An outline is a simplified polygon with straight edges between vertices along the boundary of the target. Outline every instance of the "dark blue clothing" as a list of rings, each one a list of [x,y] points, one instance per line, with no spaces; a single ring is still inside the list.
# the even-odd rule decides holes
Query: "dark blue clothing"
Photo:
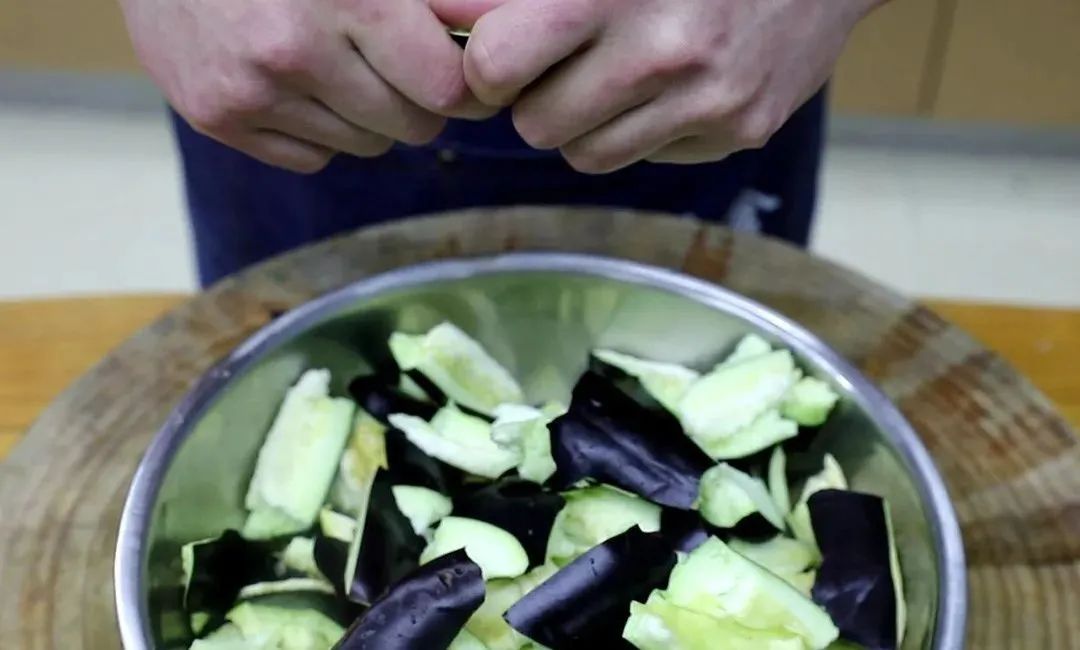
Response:
[[[533,151],[516,135],[507,112],[483,123],[452,121],[438,141],[426,147],[397,146],[384,156],[367,160],[339,154],[324,171],[309,177],[270,167],[197,133],[174,114],[174,122],[184,166],[187,195],[202,282],[208,284],[243,267],[288,249],[365,225],[413,215],[466,207],[529,204],[610,206],[695,215],[706,220],[732,220],[736,227],[751,227],[805,246],[814,209],[824,121],[824,92],[803,106],[763,149],[739,153],[719,162],[690,166],[641,163],[603,177],[577,174],[554,152]]]

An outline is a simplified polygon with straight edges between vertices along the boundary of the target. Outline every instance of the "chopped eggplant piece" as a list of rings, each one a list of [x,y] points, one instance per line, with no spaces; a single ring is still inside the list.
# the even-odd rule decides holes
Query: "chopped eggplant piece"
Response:
[[[531,641],[512,628],[503,617],[507,610],[522,598],[557,572],[558,568],[553,565],[547,564],[536,568],[521,577],[511,580],[502,579],[487,581],[485,602],[473,615],[466,624],[465,628],[484,644],[490,650],[519,650],[534,647]]]
[[[319,518],[319,526],[323,535],[335,539],[346,542],[350,542],[356,536],[356,529],[359,522],[351,517],[334,511],[329,508],[324,508],[320,511]]]
[[[906,608],[888,504],[878,496],[843,490],[825,489],[813,493],[808,502],[814,533],[824,558],[812,590],[814,600],[825,608],[839,627],[842,638],[871,650],[894,650],[900,647],[906,620]]]
[[[335,593],[333,585],[324,578],[316,578],[307,577],[303,578],[289,578],[273,581],[256,583],[245,586],[238,595],[238,600],[248,600],[270,595],[297,593],[320,593],[330,595]]]
[[[386,470],[388,466],[386,443],[386,427],[361,408],[357,410],[351,435],[340,460],[338,472],[331,489],[329,501],[335,509],[354,518],[359,518],[366,509],[368,494],[376,474],[381,469]]]
[[[386,440],[389,469],[388,475],[396,485],[414,485],[427,488],[443,494],[451,494],[457,491],[465,481],[465,473],[428,455],[410,441],[404,433],[395,429],[387,432]]]
[[[719,464],[705,473],[701,480],[701,490],[698,506],[704,519],[713,525],[722,528],[733,528],[749,515],[759,514],[777,529],[784,530],[784,521],[783,516],[772,499],[764,482],[726,464]]]
[[[452,512],[453,506],[451,499],[435,491],[423,487],[407,485],[394,485],[392,490],[398,508],[410,521],[416,534],[423,536],[437,523]]]
[[[645,604],[634,602],[630,604],[630,616],[622,635],[640,650],[805,650],[806,646],[799,637],[783,631],[765,631],[748,628],[728,618],[718,618],[671,604],[662,592],[653,592]]]
[[[189,650],[273,650],[273,646],[270,645],[274,640],[268,636],[264,636],[258,639],[246,639],[240,629],[231,624],[226,624],[202,639],[198,639],[192,643]]]
[[[410,370],[402,373],[399,380],[399,387],[405,392],[416,395],[418,399],[429,401],[440,406],[444,406],[448,403],[448,399],[445,393],[431,380],[419,370]]]
[[[821,559],[817,549],[799,540],[779,535],[765,542],[751,542],[734,538],[728,543],[731,549],[781,577],[802,573],[818,564]]]
[[[391,424],[403,432],[410,442],[434,458],[475,475],[493,479],[499,477],[518,464],[518,455],[501,447],[492,440],[490,423],[480,418],[467,414],[452,405],[442,408],[429,423],[419,418],[403,414],[390,415]]]
[[[506,403],[520,403],[524,401],[523,393],[513,376],[492,357],[480,344],[454,325],[444,322],[430,330],[427,334],[418,336],[396,333],[390,337],[390,349],[398,365],[405,371],[418,370],[428,378],[452,401],[490,416],[498,405]]]
[[[432,541],[420,556],[421,563],[426,564],[434,559],[459,550],[464,549],[469,557],[480,566],[486,579],[505,578],[515,578],[525,573],[529,565],[528,557],[520,542],[510,533],[496,526],[482,521],[460,517],[445,517],[435,531]]]
[[[569,411],[551,424],[553,454],[559,469],[551,481],[559,488],[567,488],[586,478],[616,486],[661,505],[689,509],[697,498],[699,478],[712,464],[711,460],[695,445],[683,435],[677,421],[669,414],[645,408],[600,375],[588,372],[577,383]]]
[[[745,627],[774,633],[801,637],[807,648],[822,649],[838,637],[838,631],[827,613],[785,581],[734,551],[717,538],[712,538],[682,559],[672,572],[665,595],[671,604],[721,619],[729,619]]]
[[[379,422],[388,424],[390,415],[397,413],[407,414],[427,420],[434,416],[440,406],[423,400],[417,399],[391,383],[382,375],[367,375],[355,378],[349,385],[348,390],[350,394],[363,409]]]
[[[640,498],[608,486],[600,485],[568,492],[564,494],[566,505],[555,518],[546,550],[546,560],[560,566],[565,566],[597,545],[636,526],[648,534],[661,530],[661,507]]]
[[[566,502],[561,495],[543,490],[540,486],[525,480],[509,478],[504,478],[495,483],[462,495],[455,499],[453,509],[458,516],[484,521],[507,531],[514,535],[525,549],[530,561],[530,567],[544,563],[547,544],[556,517]]]
[[[445,399],[445,395],[441,395],[441,399],[433,400],[423,387],[415,380],[413,374],[402,373],[399,378],[397,389],[409,397],[419,401],[430,401],[437,404],[441,404]]]
[[[708,449],[749,426],[764,413],[778,405],[783,397],[799,378],[801,372],[796,368],[792,354],[786,350],[779,350],[730,365],[723,364],[701,378],[691,386],[679,404],[678,412],[685,431],[701,448]]]
[[[799,499],[788,516],[787,521],[795,537],[816,546],[815,538],[808,506],[808,499],[819,491],[826,489],[846,490],[848,485],[844,472],[834,457],[827,453],[823,460],[823,468],[819,473],[812,476],[805,483]]]
[[[425,545],[424,539],[415,533],[411,521],[399,510],[388,480],[381,474],[375,480],[366,517],[351,545],[348,547],[344,575],[348,585],[347,591],[349,599],[357,603],[366,605],[372,603],[403,576],[416,568]],[[316,560],[320,560],[320,551],[325,551],[326,558],[320,566],[337,564],[340,557],[340,547],[330,544],[321,545],[317,539],[316,548]]]
[[[304,605],[302,601],[297,604],[270,601],[244,601],[235,606],[226,617],[239,632],[249,647],[283,650],[306,650],[331,647],[345,631],[339,624],[316,608]]]
[[[290,540],[288,544],[281,554],[277,572],[282,575],[299,574],[311,578],[323,578],[327,577],[318,567],[315,557],[315,551],[316,539],[307,537],[297,537]],[[330,575],[338,576],[341,572]]]
[[[820,556],[816,548],[806,542],[782,536],[778,536],[763,542],[753,542],[733,538],[729,543],[730,548],[780,577],[804,594],[809,597],[815,574],[814,568],[820,563]]]
[[[795,384],[785,396],[781,406],[781,410],[784,416],[803,426],[819,426],[824,423],[839,399],[839,395],[825,381],[812,377],[804,377]]]
[[[246,507],[252,514],[244,529],[244,536],[254,539],[264,539],[300,533],[313,525],[330,489],[350,432],[355,405],[349,400],[329,397],[330,372],[323,370],[312,370],[305,373],[288,393],[259,453],[245,502]]]
[[[449,645],[448,650],[489,650],[486,645],[468,631],[463,629],[459,633]]]
[[[678,509],[666,508],[661,512],[660,532],[669,542],[675,550],[684,553],[689,553],[713,536],[718,536],[724,533],[719,529],[712,526],[702,518],[699,512]]]
[[[754,334],[750,334],[743,337],[737,344],[732,352],[719,366],[731,366],[749,359],[765,355],[773,351],[770,343],[758,335]]]
[[[228,530],[219,537],[195,542],[183,546],[181,550],[182,565],[185,577],[184,606],[189,613],[201,612],[212,618],[218,618],[224,615],[235,601],[242,588],[250,584],[276,579],[277,575],[274,548],[270,543],[248,541],[234,530]]]
[[[751,424],[729,436],[718,438],[702,443],[702,447],[710,457],[719,460],[729,460],[745,458],[798,435],[798,425],[794,421],[786,419],[775,409],[769,409],[754,420]]]
[[[676,562],[675,553],[666,540],[658,533],[646,533],[634,527],[592,549],[559,571],[525,596],[506,612],[505,617],[512,627],[534,641],[553,650],[568,650],[588,647],[607,648],[629,647],[621,636],[631,602],[642,599],[654,589],[663,585]]]
[[[520,477],[542,484],[547,481],[556,471],[556,465],[551,452],[551,436],[548,426],[553,419],[562,413],[562,408],[557,412],[546,413],[539,409],[524,405],[504,404],[495,409],[496,419],[492,426],[491,438],[497,445],[517,455],[518,459],[517,467]]]
[[[688,389],[700,376],[698,372],[675,364],[647,360],[610,350],[601,349],[593,351],[593,356],[601,362],[637,380],[646,392],[662,406],[673,413],[677,412],[678,404]]]
[[[773,451],[769,460],[767,474],[767,482],[770,495],[785,519],[791,511],[790,493],[786,471],[786,455],[782,446],[777,446]]]
[[[447,650],[460,633],[465,624],[483,602],[485,593],[484,582],[480,567],[469,558],[464,551],[457,551],[423,566],[406,576],[372,606],[350,629],[342,640],[335,646],[335,650]]]

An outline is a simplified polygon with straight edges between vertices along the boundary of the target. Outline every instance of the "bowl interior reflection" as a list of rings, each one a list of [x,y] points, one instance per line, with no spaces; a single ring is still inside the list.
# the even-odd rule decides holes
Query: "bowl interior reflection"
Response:
[[[396,283],[366,295],[340,294],[305,315],[287,314],[254,353],[226,368],[220,389],[192,409],[179,428],[185,438],[163,475],[159,495],[151,510],[146,547],[145,595],[150,628],[158,647],[173,647],[187,636],[180,605],[179,545],[243,524],[243,496],[263,437],[285,391],[306,367],[326,367],[332,370],[338,395],[350,378],[388,360],[387,339],[393,330],[419,332],[448,319],[481,341],[494,356],[517,375],[532,400],[567,399],[572,383],[585,366],[589,349],[604,347],[705,369],[722,357],[740,336],[753,331],[793,350],[807,371],[830,381],[843,396],[840,407],[820,432],[813,449],[834,453],[850,476],[853,488],[885,495],[891,505],[903,566],[910,613],[904,648],[930,647],[937,607],[939,556],[919,481],[901,452],[905,432],[895,430],[895,411],[887,417],[875,411],[875,400],[863,393],[862,379],[803,331],[733,295],[689,285],[674,289],[630,277],[559,270],[507,270],[494,266],[492,272],[465,274],[431,269],[421,281]]]

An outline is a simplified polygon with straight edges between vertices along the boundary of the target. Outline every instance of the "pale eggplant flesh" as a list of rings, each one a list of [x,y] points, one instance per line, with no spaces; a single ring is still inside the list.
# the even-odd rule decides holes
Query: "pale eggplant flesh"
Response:
[[[530,568],[544,563],[547,544],[556,516],[566,503],[565,499],[557,493],[545,490],[537,484],[517,478],[503,478],[496,482],[460,495],[454,499],[453,511],[456,516],[476,519],[496,526],[513,534],[521,543],[529,557]]]

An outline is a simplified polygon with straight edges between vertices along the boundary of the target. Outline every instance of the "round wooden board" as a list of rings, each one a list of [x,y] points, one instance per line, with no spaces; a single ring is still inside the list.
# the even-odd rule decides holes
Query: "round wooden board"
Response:
[[[145,447],[170,410],[201,373],[275,315],[313,297],[381,271],[434,258],[483,255],[513,250],[558,250],[622,257],[682,271],[726,286],[773,307],[807,326],[857,365],[898,403],[920,434],[943,472],[963,526],[970,568],[969,647],[977,648],[1064,650],[1080,648],[1080,443],[1042,395],[997,357],[933,313],[857,275],[785,245],[685,219],[607,210],[518,209],[468,211],[367,229],[278,258],[228,280],[177,309],[121,346],[67,391],[41,417],[0,472],[0,648],[95,650],[119,647],[112,598],[112,562],[117,523],[128,483]]]

